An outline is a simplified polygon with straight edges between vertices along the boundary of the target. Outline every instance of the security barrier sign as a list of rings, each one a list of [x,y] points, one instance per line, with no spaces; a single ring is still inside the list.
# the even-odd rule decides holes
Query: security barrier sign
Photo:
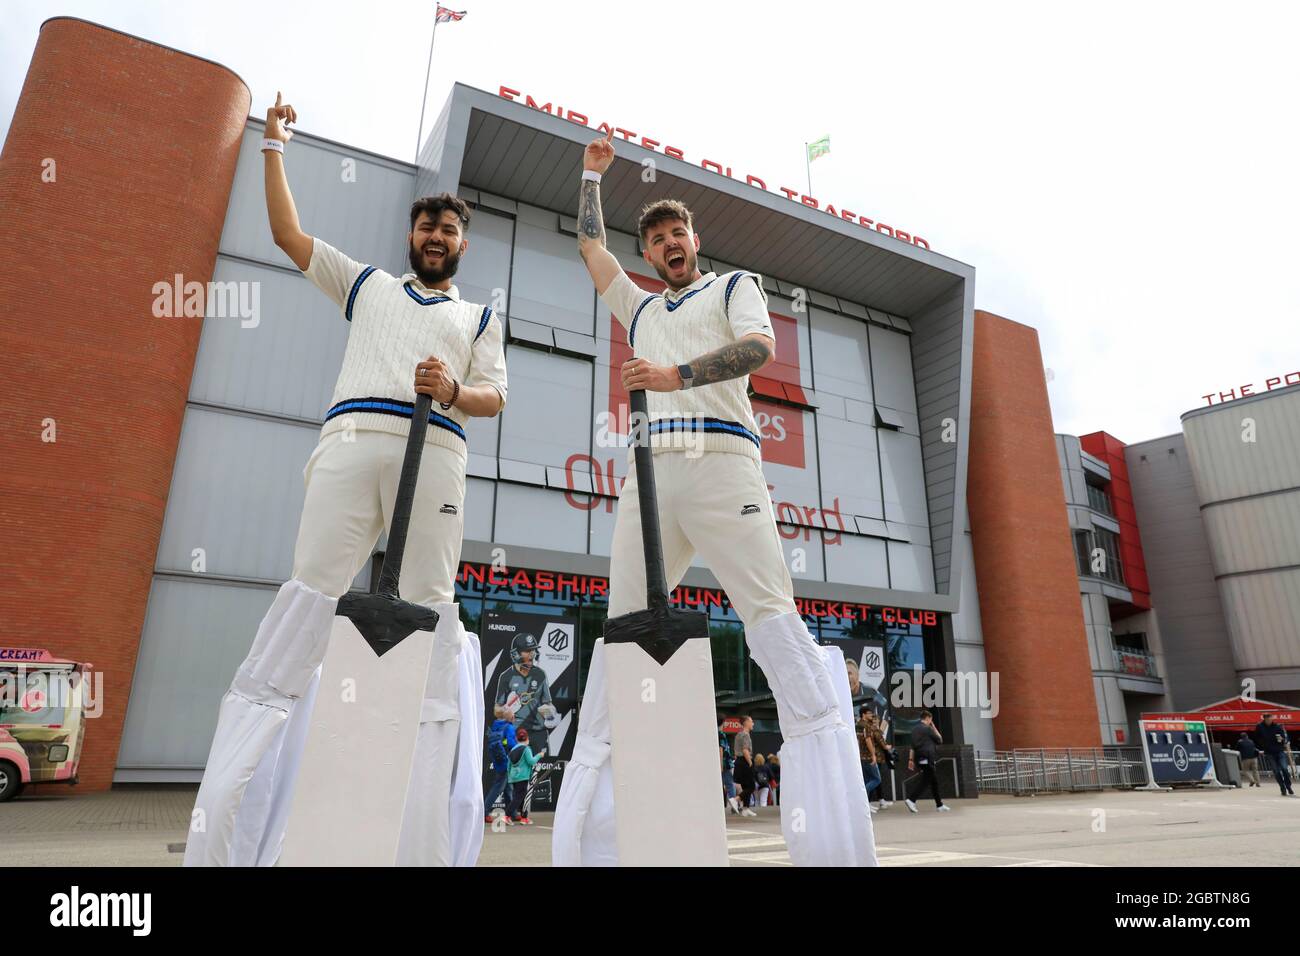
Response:
[[[1168,784],[1195,784],[1208,783],[1216,787],[1220,786],[1215,773],[1210,737],[1204,721],[1168,720],[1140,720],[1139,724],[1145,760],[1150,782],[1144,789],[1169,789]]]

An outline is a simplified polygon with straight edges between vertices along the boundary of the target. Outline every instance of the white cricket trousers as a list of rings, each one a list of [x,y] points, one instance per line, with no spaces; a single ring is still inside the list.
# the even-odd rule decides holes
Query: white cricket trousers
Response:
[[[743,622],[751,655],[765,673],[775,698],[784,742],[781,751],[783,786],[793,799],[782,801],[782,826],[793,862],[802,865],[876,865],[870,815],[853,733],[839,704],[847,689],[845,667],[831,668],[795,608],[792,581],[784,559],[769,490],[758,461],[738,453],[659,451],[653,457],[666,575],[669,590],[677,586],[697,552],[702,555]],[[604,677],[604,641],[598,640],[594,649],[579,718],[579,731],[557,805],[553,836],[554,865],[617,865],[609,710]],[[645,568],[635,468],[621,489],[612,546],[609,617],[646,608]]]
[[[306,494],[294,555],[293,578],[331,597],[343,595],[371,555],[379,536],[391,522],[407,437],[383,432],[359,430],[351,433],[353,441],[344,441],[346,432],[332,432],[321,440],[304,469]],[[447,447],[426,443],[422,452],[399,588],[402,599],[427,606],[454,602],[454,577],[462,543],[465,458]]]
[[[380,431],[333,432],[320,441],[303,471],[306,495],[295,549],[293,579],[282,586],[224,700],[194,814],[202,826],[192,826],[185,865],[273,865],[278,856],[338,599],[347,591],[392,517],[407,438]],[[426,443],[423,449],[399,586],[401,598],[438,609],[443,618],[435,635],[435,671],[455,674],[460,664],[472,663],[470,684],[477,684],[477,643],[464,636],[454,605],[454,576],[463,533],[464,458],[448,448]],[[446,794],[456,756],[460,707],[453,678],[444,693],[438,722],[422,722],[419,742],[421,777],[414,784],[412,807],[432,801],[446,831]],[[456,834],[430,834],[414,829],[411,844],[429,848],[438,862],[472,863],[478,848]],[[482,729],[473,727],[474,752]]]

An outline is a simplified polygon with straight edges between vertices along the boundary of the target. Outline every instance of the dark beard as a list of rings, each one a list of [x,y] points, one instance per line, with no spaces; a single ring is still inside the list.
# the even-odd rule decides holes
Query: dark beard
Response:
[[[457,272],[462,253],[458,250],[454,256],[448,251],[441,266],[435,269],[427,269],[423,264],[423,254],[413,245],[408,248],[408,259],[412,270],[423,285],[430,288],[445,280],[452,278]]]
[[[666,267],[662,268],[656,266],[656,270],[661,280],[675,292],[680,290],[691,284],[698,265],[698,255],[694,250],[684,249],[683,252],[686,257],[686,270],[687,280],[681,285],[674,285],[667,272]]]

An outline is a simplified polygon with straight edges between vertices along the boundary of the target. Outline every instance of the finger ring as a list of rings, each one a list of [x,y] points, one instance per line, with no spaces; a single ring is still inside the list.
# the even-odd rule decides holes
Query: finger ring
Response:
[[[417,374],[420,376],[427,376],[429,370],[421,368],[419,369]]]

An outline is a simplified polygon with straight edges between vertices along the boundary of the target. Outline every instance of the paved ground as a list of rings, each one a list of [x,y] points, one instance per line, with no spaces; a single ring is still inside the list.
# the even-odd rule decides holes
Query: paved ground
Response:
[[[1267,785],[1258,789],[1169,793],[1110,792],[1021,798],[988,796],[972,801],[955,801],[952,814],[936,814],[931,803],[914,816],[899,803],[876,816],[876,837],[883,866],[1241,865],[1295,865],[1300,862],[1300,798],[1284,799]],[[194,789],[132,788],[100,793],[47,793],[0,805],[0,866],[83,865],[179,865]],[[778,809],[762,809],[756,818],[727,817],[731,862],[739,866],[790,865],[780,830]],[[538,813],[533,826],[486,833],[480,866],[548,865],[551,815]]]

